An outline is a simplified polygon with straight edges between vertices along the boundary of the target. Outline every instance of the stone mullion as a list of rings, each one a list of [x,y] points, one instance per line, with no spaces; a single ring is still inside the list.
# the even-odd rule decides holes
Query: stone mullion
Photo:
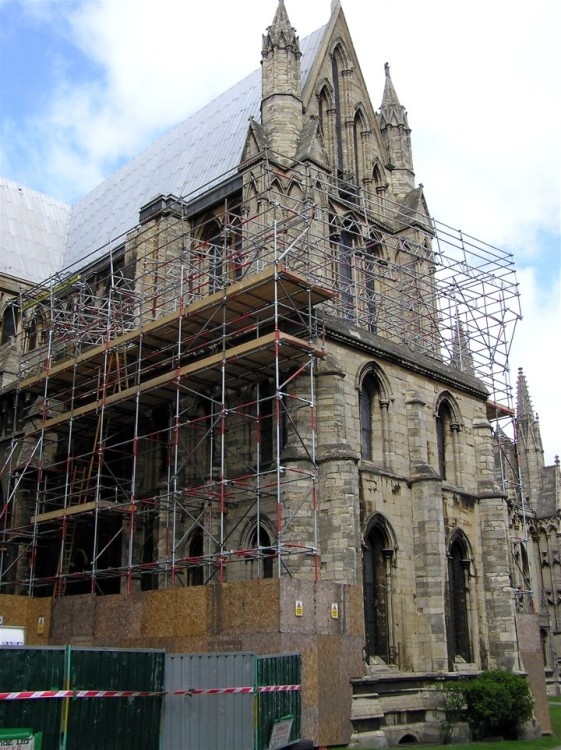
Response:
[[[450,425],[450,429],[452,445],[452,450],[454,474],[454,484],[457,486],[462,486],[462,477],[459,446],[459,437],[460,425],[455,423]]]
[[[386,595],[387,627],[387,632],[388,652],[390,663],[395,663],[397,654],[396,653],[394,626],[393,603],[393,583],[392,572],[393,556],[394,552],[393,549],[385,549],[382,551],[384,558],[385,567]]]
[[[383,464],[385,468],[391,468],[391,461],[389,421],[388,410],[389,404],[389,400],[380,400],[381,413],[382,431],[383,455]]]

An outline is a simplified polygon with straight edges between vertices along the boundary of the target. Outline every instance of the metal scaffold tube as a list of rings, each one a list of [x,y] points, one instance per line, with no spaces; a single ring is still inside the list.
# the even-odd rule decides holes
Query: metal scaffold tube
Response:
[[[423,215],[405,215],[403,206],[365,190],[333,200],[335,178],[308,165],[295,166],[296,180],[265,160],[260,167],[248,168],[237,192],[206,205],[202,195],[173,198],[163,213],[141,223],[84,262],[22,295],[19,306],[37,330],[33,347],[20,331],[20,401],[14,401],[14,420],[4,439],[8,494],[1,513],[0,591],[64,594],[162,588],[298,573],[320,580],[317,364],[325,355],[324,331],[341,338],[350,327],[435,363],[478,378],[488,387],[497,420],[511,416],[508,356],[513,331],[520,314],[512,256]]]

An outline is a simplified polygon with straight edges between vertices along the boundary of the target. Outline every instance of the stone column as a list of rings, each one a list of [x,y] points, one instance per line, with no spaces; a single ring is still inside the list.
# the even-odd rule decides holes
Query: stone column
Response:
[[[488,639],[489,664],[482,666],[492,668],[521,669],[515,625],[515,603],[510,580],[509,559],[508,516],[506,498],[495,484],[494,475],[494,461],[492,441],[492,427],[486,419],[473,422],[473,429],[475,437],[480,515],[480,544],[482,563],[482,583],[485,611],[481,613],[482,620],[486,623]]]
[[[450,428],[452,440],[452,445],[454,468],[454,482],[456,486],[461,487],[462,485],[462,468],[460,459],[459,444],[459,436],[460,424],[451,424]]]
[[[345,374],[334,357],[329,356],[319,363],[316,382],[317,410],[317,458],[319,469],[319,524],[322,580],[353,584],[362,582],[362,574],[360,534],[360,510],[358,464],[360,455],[352,446],[349,439],[351,420],[358,419],[358,398],[355,409],[349,409],[348,393],[345,389]],[[349,391],[356,397],[356,390]]]
[[[428,463],[427,456],[426,402],[417,394],[411,394],[407,401],[409,444],[414,526],[412,530],[414,539],[416,590],[416,602],[419,646],[415,669],[421,671],[442,671],[447,669],[448,661],[445,616],[445,605],[446,558],[444,517],[442,503],[442,483],[435,471]]]

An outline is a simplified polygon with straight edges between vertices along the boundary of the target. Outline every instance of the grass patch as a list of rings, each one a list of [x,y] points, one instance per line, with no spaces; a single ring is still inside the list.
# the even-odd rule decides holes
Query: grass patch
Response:
[[[415,748],[421,748],[425,747],[431,750],[496,750],[499,748],[506,750],[550,750],[561,746],[561,698],[557,699],[553,698],[549,700],[550,715],[553,734],[541,737],[534,740],[518,740],[487,742],[480,741],[478,742],[442,745],[423,745],[419,744],[405,745],[402,747]],[[346,750],[342,747],[340,748],[332,748],[332,750]]]

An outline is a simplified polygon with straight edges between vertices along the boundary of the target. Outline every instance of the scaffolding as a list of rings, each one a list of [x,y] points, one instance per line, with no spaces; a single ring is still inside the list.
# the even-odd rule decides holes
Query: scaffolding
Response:
[[[7,491],[0,513],[0,591],[18,591],[36,595],[125,591],[286,574],[319,577],[315,378],[317,363],[326,353],[325,338],[337,321],[369,333],[373,340],[392,342],[411,355],[481,379],[489,391],[488,415],[494,421],[512,417],[508,357],[513,331],[520,314],[513,256],[377,194],[360,191],[304,164],[287,173],[265,160],[239,175],[226,175],[224,183],[235,185],[226,195],[160,196],[141,209],[139,224],[89,258],[20,296],[17,350],[20,354],[20,380],[3,394],[12,411],[4,414],[0,436]]]

